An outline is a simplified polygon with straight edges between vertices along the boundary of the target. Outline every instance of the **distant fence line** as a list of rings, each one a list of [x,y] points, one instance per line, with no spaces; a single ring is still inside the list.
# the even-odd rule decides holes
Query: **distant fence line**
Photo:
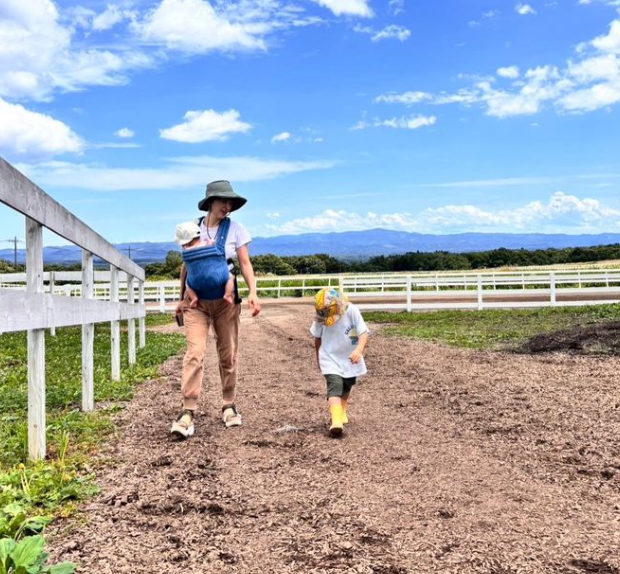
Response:
[[[358,299],[360,308],[379,310],[481,309],[497,307],[532,307],[606,303],[620,300],[620,269],[564,269],[553,271],[541,270],[466,272],[427,272],[391,274],[331,275],[257,277],[257,291],[262,298],[273,299],[309,297],[324,286],[342,288],[353,300]],[[149,311],[165,312],[174,310],[180,294],[179,281],[144,282],[143,297]],[[73,297],[82,296],[79,272],[51,272],[45,276],[48,291]],[[111,294],[108,272],[96,272],[93,293],[95,299],[110,300]],[[24,274],[0,275],[0,285],[23,288]],[[248,292],[244,282],[240,279],[240,292],[242,296]],[[119,294],[121,301],[127,297],[127,291],[122,289]]]
[[[111,376],[113,380],[120,380],[120,320],[128,320],[128,348],[129,364],[136,363],[136,318],[139,322],[139,346],[145,347],[144,270],[117,250],[113,246],[0,157],[0,201],[25,216],[26,248],[26,273],[18,274],[22,284],[18,290],[12,280],[0,280],[0,332],[28,331],[28,446],[30,458],[43,458],[46,453],[46,431],[45,330],[50,329],[53,335],[57,326],[82,325],[82,410],[90,411],[94,409],[93,366],[94,323],[111,321]],[[82,272],[75,272],[82,286],[79,297],[68,297],[54,289],[54,278],[43,271],[43,228],[46,228],[82,248]],[[96,297],[93,261],[95,256],[110,264],[108,295],[105,301]],[[122,272],[124,279],[125,302],[120,301],[120,276]],[[138,288],[138,302],[134,301],[136,284]],[[47,290],[44,285],[46,278],[49,284]]]

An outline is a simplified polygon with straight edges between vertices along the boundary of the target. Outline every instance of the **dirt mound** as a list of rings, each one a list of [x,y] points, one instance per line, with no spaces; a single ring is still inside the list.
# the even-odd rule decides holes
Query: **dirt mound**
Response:
[[[620,320],[598,324],[578,327],[539,335],[530,339],[518,348],[517,352],[536,354],[546,352],[569,352],[575,354],[600,355],[620,355]]]

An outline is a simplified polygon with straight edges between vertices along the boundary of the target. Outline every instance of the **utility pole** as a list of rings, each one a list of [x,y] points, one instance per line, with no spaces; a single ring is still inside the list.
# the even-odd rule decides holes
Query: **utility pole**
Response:
[[[25,242],[19,239],[15,236],[15,237],[11,239],[6,239],[2,241],[6,242],[13,243],[14,247],[14,267],[17,268],[17,249],[18,243],[23,243]]]

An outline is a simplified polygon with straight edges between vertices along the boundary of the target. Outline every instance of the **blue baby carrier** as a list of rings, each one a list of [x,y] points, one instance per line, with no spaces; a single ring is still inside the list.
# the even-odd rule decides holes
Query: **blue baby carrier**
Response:
[[[225,254],[225,246],[231,220],[227,216],[220,223],[216,236],[214,245],[198,247],[181,251],[187,274],[186,284],[194,290],[200,299],[211,300],[220,299],[224,296],[226,283],[230,277],[228,264]]]

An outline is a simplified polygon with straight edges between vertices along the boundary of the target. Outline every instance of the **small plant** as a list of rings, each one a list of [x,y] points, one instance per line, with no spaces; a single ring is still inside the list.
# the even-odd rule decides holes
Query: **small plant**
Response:
[[[10,538],[0,539],[0,574],[72,574],[75,569],[75,565],[67,562],[54,565],[46,565],[48,553],[44,552],[44,540],[41,535],[25,537],[19,543]]]
[[[23,506],[17,503],[11,503],[0,509],[0,537],[9,537],[18,540],[25,534],[31,535],[40,533],[47,524],[51,521],[51,517],[43,516],[34,516],[28,517]]]

